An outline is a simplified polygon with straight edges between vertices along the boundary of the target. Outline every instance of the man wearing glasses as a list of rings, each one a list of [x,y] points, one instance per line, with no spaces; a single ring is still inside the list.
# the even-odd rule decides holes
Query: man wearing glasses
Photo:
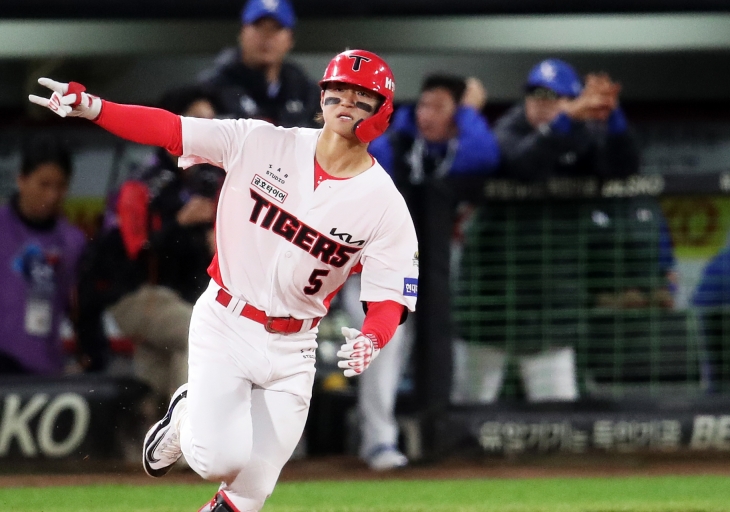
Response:
[[[636,140],[629,129],[626,118],[617,101],[621,86],[604,73],[588,74],[583,85],[576,72],[568,63],[554,58],[539,62],[530,72],[525,85],[526,96],[524,100],[510,109],[496,124],[495,130],[502,154],[502,172],[505,177],[522,180],[536,181],[554,176],[581,177],[621,178],[638,172],[639,152]]]

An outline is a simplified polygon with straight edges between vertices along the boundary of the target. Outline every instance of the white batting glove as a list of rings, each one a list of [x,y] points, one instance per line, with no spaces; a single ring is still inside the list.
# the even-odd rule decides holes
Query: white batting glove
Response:
[[[100,115],[102,104],[102,100],[98,97],[86,93],[84,86],[76,82],[65,83],[57,82],[48,78],[39,78],[38,83],[43,86],[48,88],[54,92],[49,99],[34,95],[29,95],[28,100],[35,104],[45,107],[49,109],[61,117],[82,117],[91,120],[95,119]]]
[[[373,335],[365,335],[354,328],[342,327],[341,331],[347,342],[341,346],[340,350],[337,355],[345,360],[338,362],[338,366],[344,369],[344,377],[350,377],[361,374],[371,363],[377,356],[380,350]]]

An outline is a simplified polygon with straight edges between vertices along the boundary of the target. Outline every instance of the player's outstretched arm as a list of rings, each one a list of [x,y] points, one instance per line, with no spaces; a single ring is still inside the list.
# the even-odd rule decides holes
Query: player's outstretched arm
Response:
[[[341,332],[345,338],[345,344],[343,344],[336,355],[344,360],[338,362],[338,366],[343,369],[345,377],[350,377],[361,374],[371,363],[377,356],[380,350],[374,335],[367,335],[353,328],[343,327]]]
[[[28,101],[47,108],[62,117],[82,117],[92,121],[106,130],[124,139],[141,144],[157,146],[167,149],[171,153],[178,156],[182,155],[182,125],[180,117],[165,110],[141,106],[116,104],[86,93],[83,85],[75,82],[63,83],[47,78],[40,78],[37,82],[53,91],[49,99],[30,94]]]

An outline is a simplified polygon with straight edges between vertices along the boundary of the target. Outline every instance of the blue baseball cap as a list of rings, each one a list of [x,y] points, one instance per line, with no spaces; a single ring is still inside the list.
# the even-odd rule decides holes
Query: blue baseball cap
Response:
[[[241,13],[241,20],[243,24],[252,24],[264,17],[270,17],[274,19],[284,27],[290,29],[294,27],[296,19],[292,5],[286,0],[249,0],[245,5]]]
[[[531,69],[524,87],[528,90],[534,89],[540,87],[550,89],[560,96],[569,97],[573,98],[581,94],[582,88],[582,84],[580,79],[574,68],[569,64],[561,60],[555,59],[549,59],[541,62]]]

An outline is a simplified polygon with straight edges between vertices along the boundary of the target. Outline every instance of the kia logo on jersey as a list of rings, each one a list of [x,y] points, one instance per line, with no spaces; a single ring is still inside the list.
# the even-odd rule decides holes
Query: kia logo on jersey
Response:
[[[343,232],[339,233],[337,232],[337,228],[331,228],[330,234],[337,237],[342,241],[347,243],[362,246],[364,246],[365,240],[352,241],[353,237],[351,234]]]
[[[417,297],[418,291],[418,278],[404,278],[404,285],[403,294],[404,296]]]

